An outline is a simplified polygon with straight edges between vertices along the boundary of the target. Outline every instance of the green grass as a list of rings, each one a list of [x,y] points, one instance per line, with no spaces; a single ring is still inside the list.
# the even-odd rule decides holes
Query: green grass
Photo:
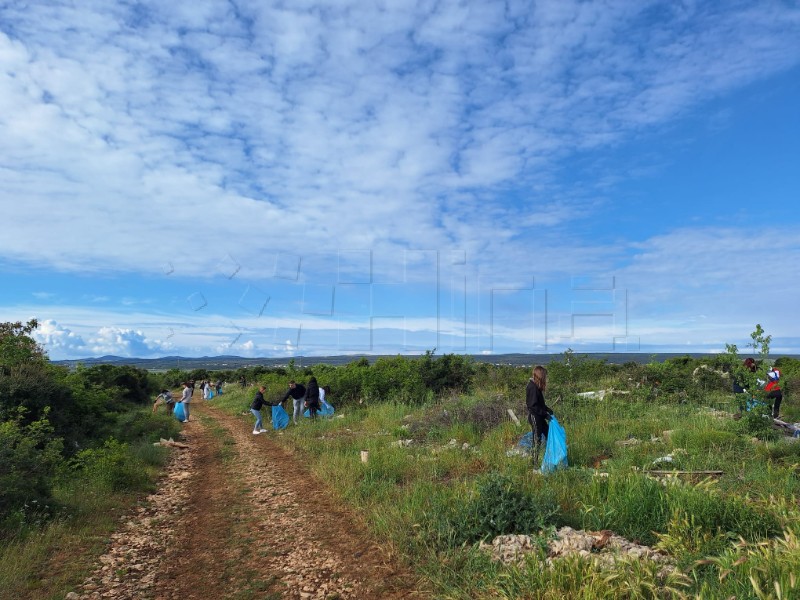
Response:
[[[565,396],[556,411],[568,434],[570,468],[544,477],[533,473],[527,458],[505,456],[527,429],[495,415],[480,403],[495,403],[496,393],[476,391],[459,401],[450,396],[441,402],[413,408],[393,402],[342,412],[346,418],[305,423],[277,439],[308,455],[314,472],[366,518],[374,532],[430,582],[437,598],[639,598],[713,596],[711,582],[724,574],[723,588],[740,597],[757,597],[751,575],[765,589],[773,590],[767,583],[777,580],[786,590],[796,557],[781,544],[785,530],[797,516],[799,446],[786,442],[754,443],[735,421],[712,414],[702,402],[654,402],[635,395],[608,397],[602,401]],[[481,480],[492,472],[507,477],[515,489],[539,502],[551,502],[558,507],[551,524],[612,531],[668,551],[681,568],[668,576],[646,561],[632,561],[603,569],[587,560],[569,559],[544,568],[536,559],[522,566],[495,565],[463,537]],[[673,468],[724,471],[716,481],[689,480],[668,484],[645,475],[656,459],[670,454],[674,457]],[[727,574],[724,562],[739,542],[775,554],[776,565],[742,568]],[[731,404],[724,394],[715,394],[708,404],[719,410]],[[594,465],[600,462],[608,477],[595,476]],[[394,445],[400,439],[414,439],[408,448]],[[369,463],[360,463],[360,450],[369,451]],[[640,443],[619,445],[632,437]],[[460,421],[447,417],[458,413]]]
[[[545,476],[534,474],[528,458],[505,455],[529,429],[514,425],[504,414],[508,405],[523,417],[522,397],[512,402],[493,388],[477,389],[466,395],[412,407],[396,402],[337,408],[337,419],[305,420],[274,438],[299,453],[315,473],[345,503],[361,515],[381,542],[422,576],[436,598],[798,598],[800,498],[800,444],[754,436],[748,428],[762,425],[756,418],[743,424],[707,409],[729,410],[736,404],[730,395],[718,391],[652,395],[632,388],[632,393],[591,400],[564,393],[555,410],[568,435],[570,468]],[[544,539],[558,526],[606,530],[652,545],[671,555],[678,569],[666,573],[647,561],[628,560],[604,568],[585,558],[560,559],[547,566],[541,553],[516,566],[494,563],[472,543],[485,533],[490,537],[498,529],[537,533]],[[56,529],[73,527],[69,522],[57,522],[43,530],[38,543],[14,541],[0,554],[0,589],[24,590],[36,583],[27,575],[14,573],[18,565],[44,561],[49,549],[70,535]],[[244,426],[253,423],[248,407],[255,389],[232,389],[214,400],[214,405],[241,418]],[[669,455],[674,459],[659,468],[723,471],[717,479],[679,478],[666,482],[646,474],[659,458]],[[86,489],[69,492],[82,495],[83,509],[75,505],[75,515],[109,513],[107,492]],[[131,446],[132,453],[155,473],[161,458],[152,448]],[[221,460],[234,461],[232,440],[209,422],[219,439]],[[94,533],[75,533],[81,547],[90,548],[98,539]],[[271,584],[259,583],[240,597],[263,597]],[[625,386],[606,376],[595,389]],[[530,506],[547,509],[515,521]],[[796,414],[797,409],[785,401],[784,413]],[[397,441],[414,439],[410,446],[397,445]],[[369,452],[369,461],[361,462],[361,451]],[[92,531],[104,531],[102,522]]]

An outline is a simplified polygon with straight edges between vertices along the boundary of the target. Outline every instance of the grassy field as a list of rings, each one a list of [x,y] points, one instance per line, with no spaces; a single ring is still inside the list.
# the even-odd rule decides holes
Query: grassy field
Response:
[[[569,467],[544,476],[515,448],[524,434],[524,386],[529,373],[523,368],[477,366],[470,392],[419,393],[420,387],[410,386],[394,399],[379,390],[398,390],[410,366],[400,361],[338,372],[332,367],[315,371],[324,386],[331,377],[342,390],[361,369],[372,385],[370,393],[344,403],[335,416],[268,434],[296,452],[345,505],[359,513],[388,550],[423,577],[436,598],[800,598],[800,493],[800,443],[773,430],[761,407],[742,413],[725,379],[682,362],[609,368],[594,360],[572,366],[570,357],[550,367],[554,376],[546,396],[567,433]],[[118,514],[152,488],[167,454],[150,443],[120,443],[112,439],[65,462],[47,519],[36,522],[36,506],[20,520],[19,533],[5,538],[0,556],[0,598],[57,598],[83,577],[114,526]],[[668,566],[636,555],[623,555],[609,563],[597,551],[552,558],[547,549],[563,527],[596,532],[607,530],[667,556]],[[530,550],[519,562],[496,562],[481,545],[505,534],[529,534]],[[249,406],[256,388],[232,387],[210,402],[241,419],[243,429],[253,426]],[[124,416],[125,432],[177,429],[175,420],[143,409]],[[789,363],[782,415],[787,422],[800,421],[796,374]],[[265,374],[268,398],[281,397],[288,374]],[[606,390],[602,398],[579,395],[590,390]],[[656,476],[653,471],[682,471],[683,475]],[[515,425],[506,410],[513,409],[523,422]],[[336,391],[328,398],[337,406]]]
[[[719,389],[659,397],[607,378],[594,389],[620,388],[628,393],[609,393],[600,401],[564,391],[554,409],[568,436],[570,467],[545,476],[536,472],[527,456],[508,455],[528,428],[507,418],[507,407],[522,417],[524,390],[485,385],[468,394],[454,394],[417,406],[388,401],[343,408],[335,417],[290,427],[277,439],[304,453],[315,474],[329,484],[341,500],[363,514],[377,536],[391,546],[395,553],[429,580],[438,598],[800,598],[800,512],[797,501],[800,484],[800,445],[771,431],[768,419],[755,413],[735,421],[735,397]],[[574,556],[547,562],[544,549],[557,528],[565,526],[594,531],[606,529],[669,555],[673,567],[666,572],[653,562],[628,557],[604,566],[590,556]],[[531,534],[539,548],[518,564],[494,563],[478,543],[506,533]],[[253,390],[232,390],[213,401],[237,414],[247,409]],[[656,478],[647,471],[654,470],[721,471],[721,475]],[[783,412],[787,419],[800,420],[794,403],[785,400]]]

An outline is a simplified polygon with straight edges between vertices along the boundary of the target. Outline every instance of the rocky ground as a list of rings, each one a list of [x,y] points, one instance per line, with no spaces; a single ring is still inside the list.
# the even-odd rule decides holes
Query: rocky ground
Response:
[[[208,404],[194,403],[191,422],[185,425],[180,441],[187,447],[176,447],[159,489],[123,520],[94,572],[66,598],[70,600],[112,599],[273,598],[301,599],[424,598],[417,581],[394,560],[387,549],[368,534],[356,516],[343,509],[320,483],[312,477],[299,458],[285,451],[275,440],[275,431],[253,436],[249,420],[228,416]]]

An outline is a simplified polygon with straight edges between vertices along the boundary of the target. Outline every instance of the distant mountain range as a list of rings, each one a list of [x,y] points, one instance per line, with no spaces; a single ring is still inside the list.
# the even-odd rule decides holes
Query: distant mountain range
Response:
[[[394,355],[352,355],[268,358],[250,358],[228,355],[208,357],[194,357],[168,356],[150,359],[112,356],[106,356],[55,361],[53,363],[75,368],[79,364],[90,366],[103,364],[118,365],[128,365],[152,371],[164,371],[174,368],[185,370],[203,369],[210,370],[233,370],[244,367],[257,366],[275,367],[288,365],[292,359],[297,366],[309,366],[317,364],[342,365],[365,358],[372,363],[380,358]],[[592,353],[584,354],[576,353],[576,356],[584,356],[594,360],[605,360],[610,363],[617,364],[632,362],[644,364],[652,362],[662,362],[670,358],[685,356],[696,358],[714,356],[707,353]],[[544,364],[554,361],[562,360],[564,355],[560,354],[510,354],[488,355],[469,355],[474,361],[523,366],[527,365]],[[415,355],[407,358],[420,358]]]

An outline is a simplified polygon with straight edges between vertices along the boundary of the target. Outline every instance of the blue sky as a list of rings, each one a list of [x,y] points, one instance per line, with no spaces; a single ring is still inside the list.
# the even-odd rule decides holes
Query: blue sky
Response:
[[[0,5],[0,272],[0,320],[40,319],[37,335],[52,358],[229,354],[255,356],[444,352],[722,351],[726,342],[744,345],[757,322],[773,337],[773,353],[800,353],[800,234],[800,6],[794,1],[708,3],[631,1],[455,2],[210,2],[6,2]]]

